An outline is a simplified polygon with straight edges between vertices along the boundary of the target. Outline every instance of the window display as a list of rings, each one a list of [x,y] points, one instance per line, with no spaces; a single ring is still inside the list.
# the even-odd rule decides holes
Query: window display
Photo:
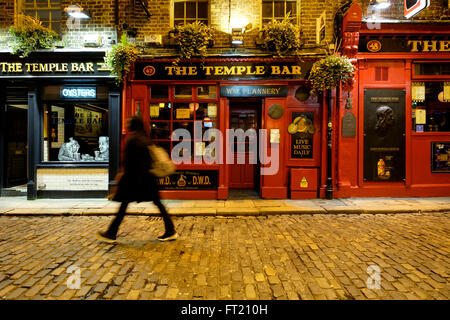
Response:
[[[44,104],[43,142],[43,161],[86,162],[84,161],[109,162],[108,114],[107,105],[100,103],[74,103],[63,102],[53,103],[49,102]]]
[[[413,82],[412,89],[412,125],[413,131],[420,132],[446,132],[450,131],[450,99],[448,99],[444,93],[448,86],[447,82],[439,81],[424,81],[420,82]]]

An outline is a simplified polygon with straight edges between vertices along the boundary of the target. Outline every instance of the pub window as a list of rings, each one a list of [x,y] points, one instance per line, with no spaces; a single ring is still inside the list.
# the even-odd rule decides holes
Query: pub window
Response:
[[[48,27],[53,30],[59,34],[61,34],[61,21],[62,17],[61,0],[22,0],[18,3],[20,3],[21,12],[26,15],[31,16],[37,18],[41,21],[44,26]]]
[[[189,85],[177,85],[168,87],[169,96],[165,99],[155,98],[154,90],[160,91],[160,87],[156,85],[150,87],[150,101],[149,105],[150,127],[150,133],[153,141],[164,148],[170,155],[172,148],[178,143],[171,141],[172,132],[177,129],[184,129],[189,132],[191,139],[191,157],[202,155],[202,151],[208,144],[203,141],[197,141],[202,139],[205,132],[211,128],[218,128],[218,112],[217,89],[216,85],[195,86]],[[201,127],[202,138],[198,139],[194,135],[194,125],[197,120]]]
[[[206,25],[208,25],[208,1],[203,1],[199,0],[195,1],[182,1],[174,0],[174,26],[188,24],[197,21],[204,23]]]
[[[412,81],[412,126],[414,131],[419,132],[435,132],[450,131],[450,82],[446,81]]]
[[[62,93],[65,88],[58,86],[46,86],[44,90],[42,98],[43,98],[43,122],[42,131],[43,143],[42,162],[74,162],[81,163],[104,162],[109,162],[108,110],[107,100],[101,99],[93,99],[85,98],[87,94],[94,94],[98,97],[105,97],[107,88],[83,87],[79,87],[76,89],[71,89],[72,96],[63,97]],[[72,95],[76,92],[80,93],[80,98],[77,98]]]
[[[284,1],[262,0],[262,24],[264,25],[268,23],[273,20],[282,21],[288,13],[294,24],[297,16],[297,1]]]

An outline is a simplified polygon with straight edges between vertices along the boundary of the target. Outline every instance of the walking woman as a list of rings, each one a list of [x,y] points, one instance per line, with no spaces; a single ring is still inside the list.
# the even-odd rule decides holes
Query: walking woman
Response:
[[[165,233],[157,239],[163,241],[175,240],[178,236],[175,230],[174,225],[164,206],[160,200],[158,187],[156,177],[149,172],[152,166],[152,160],[148,147],[152,142],[145,132],[143,120],[140,117],[134,116],[127,120],[127,128],[129,133],[126,144],[124,158],[124,172],[118,183],[118,189],[112,200],[121,202],[119,210],[106,232],[98,232],[96,236],[100,240],[111,243],[115,242],[119,227],[126,213],[127,206],[132,202],[152,201],[159,209],[163,218],[165,227]]]

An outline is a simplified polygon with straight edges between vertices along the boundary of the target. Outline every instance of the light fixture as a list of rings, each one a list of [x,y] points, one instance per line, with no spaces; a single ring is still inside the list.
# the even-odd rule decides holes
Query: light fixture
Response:
[[[391,6],[391,2],[388,0],[371,0],[369,5],[376,9],[383,10],[389,8]]]
[[[243,29],[241,28],[232,28],[231,43],[233,45],[242,45],[243,43]]]
[[[71,5],[64,9],[64,10],[67,14],[69,16],[75,19],[90,19],[91,17],[81,6],[75,5]]]

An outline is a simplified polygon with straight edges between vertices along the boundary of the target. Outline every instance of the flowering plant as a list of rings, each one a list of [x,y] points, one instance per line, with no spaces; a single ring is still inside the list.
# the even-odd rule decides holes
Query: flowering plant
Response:
[[[262,36],[263,46],[266,50],[274,52],[281,58],[287,54],[292,54],[297,55],[298,51],[301,47],[302,43],[301,38],[301,31],[298,25],[294,25],[291,21],[290,14],[287,14],[282,21],[273,20],[262,28]]]
[[[128,42],[125,34],[122,34],[120,42],[116,45],[112,46],[110,50],[106,54],[104,59],[107,65],[111,71],[111,74],[116,77],[116,82],[118,85],[122,82],[124,77],[129,73],[133,64],[139,56],[140,52],[136,49],[136,45]]]
[[[49,49],[54,47],[54,43],[58,40],[59,36],[56,32],[42,25],[42,23],[39,19],[29,16],[20,13],[18,19],[19,23],[15,26],[10,26],[9,31],[13,38],[12,49],[12,54],[19,54],[23,57],[27,56],[33,51],[44,48]]]
[[[206,56],[207,48],[209,44],[212,39],[212,32],[210,28],[201,22],[197,21],[195,22],[175,27],[175,29],[168,32],[173,34],[179,48],[179,56],[174,62],[175,65],[182,59],[189,59],[195,55],[199,55],[203,61]]]
[[[327,89],[331,89],[337,87],[341,81],[344,87],[351,87],[354,80],[353,76],[354,68],[350,60],[344,56],[330,55],[314,63],[311,70],[309,77],[312,87],[312,91],[315,93],[320,93]]]

